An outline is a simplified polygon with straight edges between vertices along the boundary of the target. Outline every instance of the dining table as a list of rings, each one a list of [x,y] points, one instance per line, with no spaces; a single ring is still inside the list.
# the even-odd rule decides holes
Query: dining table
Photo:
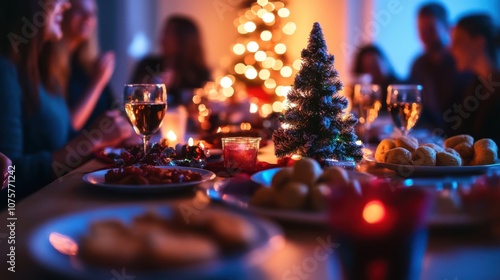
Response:
[[[28,197],[16,203],[14,213],[4,209],[0,214],[0,260],[1,264],[0,279],[18,280],[35,279],[59,279],[57,275],[34,258],[30,243],[34,233],[38,228],[54,219],[74,213],[96,209],[135,205],[195,205],[200,205],[199,199],[207,199],[198,194],[204,192],[206,185],[198,187],[193,191],[171,194],[152,194],[132,195],[127,193],[109,192],[89,188],[82,178],[87,173],[107,167],[109,164],[95,158],[91,160],[39,190]],[[428,226],[428,237],[418,279],[455,280],[471,279],[480,280],[500,279],[500,234],[494,224],[480,225]],[[273,280],[300,279],[343,279],[339,257],[335,252],[342,243],[332,244],[332,230],[326,225],[319,225],[280,221],[264,216],[258,218],[268,220],[281,230],[283,236],[282,242],[249,269],[240,275],[227,277],[227,279],[267,279]],[[276,164],[273,145],[271,143],[259,150],[258,161]],[[394,176],[394,172],[383,168],[369,167],[367,163],[361,163],[363,171],[388,178]],[[124,271],[110,271],[108,279],[141,279]],[[228,211],[245,212],[215,201],[208,201],[206,207],[220,207]],[[12,265],[8,263],[11,253],[11,235],[15,240],[15,271],[9,270]],[[318,251],[321,247],[326,254],[318,257]],[[15,228],[7,228],[11,222],[15,222]],[[440,178],[432,178],[429,185],[434,181],[439,182]],[[209,184],[228,178],[217,178]],[[68,279],[61,275],[60,279]]]

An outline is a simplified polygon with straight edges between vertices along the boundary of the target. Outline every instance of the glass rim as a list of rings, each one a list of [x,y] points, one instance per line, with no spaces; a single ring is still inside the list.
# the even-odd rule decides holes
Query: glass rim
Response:
[[[223,137],[222,136],[221,141],[259,141],[263,139],[260,137]]]
[[[375,83],[355,83],[354,86],[362,86],[360,87],[365,86],[369,87],[373,86],[380,87],[380,85]]]
[[[163,83],[153,83],[149,84],[145,83],[131,83],[129,84],[125,83],[124,86],[127,87],[132,87],[136,86],[147,87],[151,86],[162,87],[162,86],[165,87],[167,86]]]
[[[388,84],[388,89],[391,88],[396,88],[402,90],[411,89],[415,89],[422,90],[423,88],[423,86],[419,84],[390,84],[389,86]]]

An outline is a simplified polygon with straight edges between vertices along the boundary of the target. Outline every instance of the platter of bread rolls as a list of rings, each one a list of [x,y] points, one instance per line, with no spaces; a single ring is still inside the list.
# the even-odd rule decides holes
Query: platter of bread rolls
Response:
[[[301,158],[293,167],[273,168],[256,173],[250,178],[259,185],[254,189],[241,191],[241,189],[233,191],[218,187],[208,190],[208,195],[214,200],[248,210],[250,213],[286,222],[321,225],[326,223],[328,200],[332,187],[347,188],[360,192],[361,184],[369,182],[377,178],[373,175],[354,171],[348,171],[339,167],[327,167],[322,169],[316,160],[309,158]]]
[[[408,177],[414,175],[442,175],[468,173],[482,173],[487,171],[490,167],[500,166],[498,158],[498,145],[490,138],[476,139],[469,135],[463,134],[447,138],[442,145],[433,143],[419,143],[417,139],[410,136],[405,136],[393,139],[385,139],[381,141],[377,147],[373,156],[365,156],[366,160],[375,162],[378,166],[393,170],[403,177]]]
[[[128,275],[138,279],[220,279],[233,272],[237,275],[241,274],[241,269],[245,269],[262,261],[284,243],[281,230],[271,223],[257,218],[231,212],[215,207],[208,207],[196,213],[191,212],[187,215],[182,211],[180,206],[170,205],[142,205],[138,204],[89,210],[54,219],[39,227],[31,236],[29,248],[34,259],[42,266],[64,279],[104,279],[121,278],[113,275]]]

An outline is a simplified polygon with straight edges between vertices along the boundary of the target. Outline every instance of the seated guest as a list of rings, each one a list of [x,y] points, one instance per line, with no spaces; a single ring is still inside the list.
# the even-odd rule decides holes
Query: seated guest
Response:
[[[95,0],[71,0],[71,8],[65,12],[62,24],[64,37],[60,41],[56,42],[52,52],[44,61],[53,69],[52,74],[57,81],[61,85],[69,106],[73,128],[78,131],[84,128],[88,128],[95,120],[107,110],[112,109],[114,98],[111,88],[108,84],[114,70],[115,60],[114,53],[110,52],[100,55],[97,38],[97,6]]]
[[[386,101],[387,95],[387,89],[390,84],[395,84],[400,83],[394,72],[392,66],[387,58],[380,48],[374,45],[365,45],[359,49],[355,57],[353,73],[359,76],[368,74],[371,79],[371,83],[379,85],[381,90],[381,101],[382,105],[381,112],[387,111],[387,105]]]
[[[0,153],[0,170],[2,173],[3,178],[2,183],[1,189],[4,189],[8,187],[8,179],[9,173],[7,172],[12,171],[8,168],[13,165],[12,164],[11,160],[6,156],[4,154]]]
[[[448,49],[449,37],[449,26],[447,12],[445,8],[440,4],[436,3],[431,3],[423,6],[419,9],[417,19],[418,31],[420,39],[426,51],[414,61],[411,70],[409,82],[423,85],[423,109],[421,117],[417,123],[417,127],[426,127],[431,129],[438,128],[444,128],[445,124],[443,117],[443,112],[450,108],[457,98],[461,95],[463,90],[470,78],[468,75],[459,73],[456,68],[454,59]]]
[[[450,134],[471,134],[475,139],[486,138],[491,138],[498,144],[500,144],[500,127],[498,123],[499,119],[500,99],[500,70],[498,64],[497,56],[499,36],[499,31],[494,25],[492,19],[488,15],[480,14],[467,16],[460,19],[453,33],[452,42],[452,53],[456,60],[458,69],[472,71],[475,77],[468,87],[465,93],[452,108],[446,111],[444,115],[446,121],[451,125],[451,130]]]
[[[110,111],[95,123],[91,128],[70,141],[69,136],[72,130],[69,111],[65,100],[60,91],[61,87],[44,71],[51,71],[40,66],[41,50],[46,46],[46,42],[61,39],[62,35],[61,24],[63,14],[71,5],[65,0],[44,1],[32,0],[5,0],[0,3],[0,150],[11,159],[16,168],[16,200],[27,195],[81,164],[91,155],[93,150],[106,146],[115,145],[132,134],[131,126],[118,111]],[[25,19],[33,19],[42,12],[45,16],[45,24],[39,27],[29,23]],[[32,33],[25,32],[32,29]]]
[[[173,16],[166,19],[163,28],[160,41],[160,46],[161,54],[157,56],[150,56],[145,58],[138,63],[133,74],[131,83],[165,83],[167,90],[167,101],[169,109],[173,109],[181,104],[189,108],[191,117],[188,121],[188,129],[192,131],[196,130],[194,119],[197,119],[198,112],[196,108],[190,108],[189,105],[192,104],[193,89],[202,87],[206,81],[211,79],[210,71],[205,61],[204,52],[200,31],[196,24],[192,19],[182,16]]]

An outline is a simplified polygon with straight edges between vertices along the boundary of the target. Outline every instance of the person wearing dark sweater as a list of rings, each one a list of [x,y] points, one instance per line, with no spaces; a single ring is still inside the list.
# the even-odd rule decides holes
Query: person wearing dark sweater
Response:
[[[459,72],[456,67],[455,60],[448,49],[449,37],[449,23],[446,9],[440,4],[436,3],[430,3],[421,7],[418,12],[417,21],[419,36],[425,50],[425,52],[412,63],[409,81],[411,83],[423,85],[423,105],[422,113],[417,123],[416,127],[433,129],[438,128],[445,129],[448,125],[443,119],[443,112],[450,108],[455,101],[461,96],[466,86],[471,79],[471,74],[464,72]]]
[[[448,135],[469,134],[477,140],[483,138],[492,138],[499,146],[500,140],[499,112],[500,108],[500,70],[498,64],[497,52],[499,47],[500,33],[493,23],[491,17],[485,14],[473,14],[459,20],[453,32],[452,43],[452,53],[456,60],[459,69],[472,71],[475,78],[469,85],[466,91],[452,108],[445,112],[445,119],[452,128],[448,131]]]
[[[8,186],[9,182],[9,178],[10,174],[14,174],[12,173],[13,171],[15,175],[15,169],[13,169],[12,162],[8,157],[1,153],[0,154],[0,172],[2,172],[2,184],[0,188],[0,189],[4,189],[10,187]]]
[[[377,45],[368,44],[360,47],[354,59],[354,64],[353,73],[359,77],[368,74],[371,80],[371,83],[380,86],[381,92],[381,113],[387,112],[387,89],[390,84],[398,84],[402,82],[396,75],[390,62],[382,50]]]
[[[135,68],[131,80],[132,83],[163,83],[167,86],[168,104],[169,107],[175,107],[181,105],[188,105],[192,98],[192,89],[202,87],[205,82],[210,80],[210,71],[207,66],[205,60],[203,47],[199,30],[194,21],[189,18],[182,16],[173,16],[166,19],[163,29],[160,42],[161,55],[157,56],[149,56],[140,61]]]
[[[41,52],[47,46],[46,42],[62,38],[61,21],[63,12],[69,8],[69,2],[64,0],[47,1],[48,6],[43,6],[36,0],[5,0],[0,2],[0,70],[0,151],[11,159],[16,169],[16,202],[81,164],[92,155],[92,151],[102,147],[115,145],[132,134],[131,125],[117,112],[110,112],[101,118],[88,130],[70,140],[70,134],[73,129],[70,119],[70,113],[59,86],[51,79],[50,70],[41,67]],[[26,28],[24,19],[31,19],[38,13],[46,13],[46,24],[28,37],[23,38]],[[1,194],[2,203],[6,202],[4,190]]]

